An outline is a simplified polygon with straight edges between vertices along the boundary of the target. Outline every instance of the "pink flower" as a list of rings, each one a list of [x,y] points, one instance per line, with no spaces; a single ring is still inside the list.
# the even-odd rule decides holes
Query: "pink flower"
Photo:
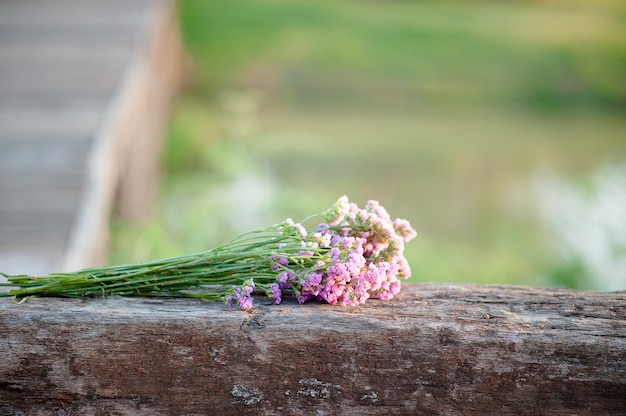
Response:
[[[401,283],[400,281],[396,281],[392,283],[391,282],[389,290],[391,294],[396,295],[400,292],[401,287]]]
[[[241,310],[248,310],[252,309],[253,305],[253,299],[251,295],[253,288],[250,286],[245,286],[243,290],[238,287],[234,288],[235,298],[237,301],[238,305]]]
[[[393,228],[397,235],[401,237],[405,242],[408,242],[415,238],[417,234],[416,230],[412,228],[410,224],[407,220],[403,219],[396,219],[393,223]]]
[[[300,304],[312,299],[332,304],[352,306],[361,304],[371,297],[382,299],[391,299],[399,292],[401,286],[398,278],[410,277],[410,268],[403,254],[404,243],[416,236],[408,221],[399,219],[392,222],[388,213],[377,201],[368,201],[364,210],[342,198],[333,208],[324,214],[327,222],[319,224],[317,229],[308,234],[302,225],[289,219],[285,222],[303,238],[296,241],[296,252],[272,259],[273,263],[284,270],[270,287],[272,292],[271,296],[274,300],[282,298],[282,290],[291,290]],[[295,261],[288,262],[288,257]]]

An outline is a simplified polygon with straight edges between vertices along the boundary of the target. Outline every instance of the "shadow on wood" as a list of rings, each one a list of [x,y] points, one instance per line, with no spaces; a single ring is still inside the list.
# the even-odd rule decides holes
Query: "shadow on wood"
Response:
[[[538,414],[618,415],[626,408],[626,294],[533,289],[524,287],[420,284],[406,286],[394,301],[370,301],[356,308],[286,302],[281,305],[262,304],[249,313],[227,309],[223,304],[182,299],[107,298],[86,301],[51,298],[31,299],[19,306],[8,299],[0,299],[0,414],[191,415],[294,415],[298,414],[367,415],[440,414],[453,415]]]

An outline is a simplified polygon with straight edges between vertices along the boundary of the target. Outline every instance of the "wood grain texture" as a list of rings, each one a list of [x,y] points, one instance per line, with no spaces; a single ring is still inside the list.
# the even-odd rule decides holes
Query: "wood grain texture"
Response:
[[[17,306],[9,298],[0,300],[0,414],[53,415],[295,415],[308,414],[331,415],[435,415],[536,414],[623,415],[626,410],[626,294],[533,289],[528,287],[418,284],[404,286],[402,294],[392,301],[370,301],[357,308],[287,302],[277,306],[258,301],[252,313],[230,310],[220,303],[180,299],[105,298],[86,301],[39,297]]]

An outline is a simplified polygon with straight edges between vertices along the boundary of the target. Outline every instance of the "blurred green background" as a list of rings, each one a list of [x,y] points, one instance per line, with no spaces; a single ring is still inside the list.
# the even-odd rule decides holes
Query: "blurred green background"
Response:
[[[194,77],[174,109],[163,154],[163,177],[161,201],[154,218],[139,226],[115,221],[111,263],[134,262],[201,251],[227,241],[239,233],[290,218],[298,219],[327,208],[343,193],[361,206],[368,199],[378,199],[394,217],[407,218],[418,231],[418,236],[405,251],[413,270],[413,281],[493,283],[572,287],[605,290],[626,289],[626,44],[626,2],[620,0],[470,1],[182,0],[178,3],[182,35],[193,65]]]

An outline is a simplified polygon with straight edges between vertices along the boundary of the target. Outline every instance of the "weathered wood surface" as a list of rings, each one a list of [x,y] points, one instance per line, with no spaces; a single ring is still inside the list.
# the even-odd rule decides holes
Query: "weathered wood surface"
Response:
[[[223,304],[181,299],[110,298],[87,301],[39,297],[17,306],[9,299],[0,299],[0,415],[13,414],[45,415],[294,415],[309,414],[332,415],[499,415],[514,414],[623,415],[626,411],[626,293],[601,293],[495,286],[406,284],[400,296],[390,302],[372,301],[355,308],[313,304],[299,305],[292,301],[276,306],[260,302],[251,313],[229,310]]]
[[[7,273],[45,274],[61,270],[72,270],[101,263],[106,252],[109,216],[117,193],[121,196],[120,211],[133,219],[144,213],[152,200],[156,182],[160,139],[168,114],[168,106],[177,88],[182,56],[173,0],[55,0],[2,0],[0,4],[0,270]]]

